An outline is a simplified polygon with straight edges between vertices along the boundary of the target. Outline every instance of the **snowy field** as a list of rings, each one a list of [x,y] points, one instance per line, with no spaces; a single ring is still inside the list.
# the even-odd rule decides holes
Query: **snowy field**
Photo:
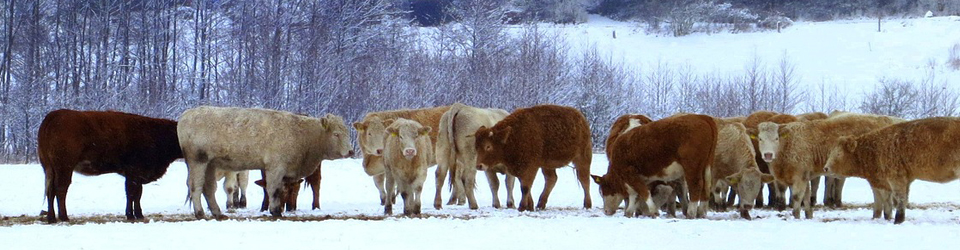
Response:
[[[192,249],[221,246],[253,249],[278,248],[367,249],[387,247],[399,249],[436,249],[457,248],[480,249],[611,249],[714,247],[724,249],[932,249],[955,248],[960,241],[960,185],[956,181],[946,184],[915,182],[911,190],[911,208],[903,225],[871,218],[872,195],[865,181],[850,178],[844,191],[845,210],[815,209],[815,220],[794,220],[788,211],[755,210],[752,222],[743,220],[734,212],[708,212],[707,219],[691,220],[667,218],[624,218],[621,213],[608,217],[597,207],[587,210],[580,208],[583,196],[570,168],[562,169],[546,211],[518,213],[515,209],[492,209],[486,178],[478,178],[477,197],[482,208],[473,212],[464,206],[445,206],[443,210],[434,210],[431,203],[435,191],[432,170],[424,187],[423,218],[384,217],[372,180],[363,173],[358,159],[324,162],[321,210],[308,210],[311,199],[309,190],[300,191],[299,211],[284,214],[285,220],[273,220],[258,211],[263,192],[251,182],[260,176],[254,171],[248,191],[249,208],[229,214],[226,221],[195,221],[184,199],[186,195],[186,169],[182,162],[174,163],[162,179],[144,186],[142,202],[147,223],[123,223],[125,197],[122,178],[114,174],[92,177],[75,174],[67,200],[72,223],[49,225],[39,222],[39,212],[47,208],[43,198],[43,175],[40,165],[0,165],[0,240],[0,249]],[[949,47],[960,42],[960,17],[939,17],[924,19],[884,20],[883,32],[876,32],[876,20],[856,20],[816,23],[800,22],[780,33],[768,32],[738,34],[695,34],[681,38],[648,36],[633,23],[616,22],[594,15],[589,23],[571,26],[556,26],[575,49],[595,45],[603,52],[648,70],[658,63],[691,66],[696,72],[739,73],[755,56],[771,67],[785,55],[796,67],[804,85],[811,87],[824,81],[853,96],[873,88],[878,77],[920,78],[932,67],[940,78],[960,82],[960,72],[943,69]],[[606,158],[596,154],[591,172],[598,175],[606,173]],[[594,206],[602,206],[596,184],[590,185]],[[535,198],[542,188],[542,176],[534,186]],[[223,209],[224,196],[220,191],[218,199]],[[396,214],[402,212],[402,205],[394,207]],[[445,189],[444,200],[450,195]]]
[[[865,206],[873,201],[868,185],[860,179],[849,179],[843,196],[849,209],[831,210],[817,207],[814,220],[794,220],[788,211],[759,210],[752,213],[756,219],[749,221],[740,219],[735,212],[708,212],[707,219],[692,220],[668,218],[624,218],[621,213],[608,217],[598,208],[587,210],[579,208],[582,196],[572,168],[560,169],[559,179],[546,211],[520,213],[513,209],[493,209],[485,178],[478,179],[478,199],[482,207],[474,212],[463,206],[446,206],[441,210],[432,209],[433,186],[432,171],[424,189],[424,218],[384,217],[373,182],[362,171],[359,159],[326,161],[323,166],[322,210],[305,210],[311,201],[308,189],[300,193],[299,211],[284,214],[285,220],[273,221],[258,210],[263,191],[251,183],[248,192],[250,207],[227,215],[231,218],[224,221],[193,221],[190,207],[184,205],[186,169],[182,162],[175,162],[163,178],[144,187],[143,211],[151,221],[144,223],[123,223],[124,195],[122,178],[114,174],[92,177],[75,174],[68,197],[68,209],[74,224],[47,225],[39,221],[39,212],[46,208],[42,195],[43,175],[40,165],[0,165],[0,174],[6,178],[0,185],[0,214],[5,218],[0,223],[0,244],[6,249],[174,249],[221,245],[255,249],[283,247],[337,249],[369,249],[386,246],[398,249],[441,249],[453,247],[505,249],[540,249],[544,246],[560,249],[628,249],[655,247],[725,246],[720,248],[761,249],[775,246],[779,249],[850,248],[859,249],[869,245],[882,249],[936,249],[960,243],[960,184],[953,182],[946,184],[917,182],[912,186],[911,209],[907,211],[907,220],[902,226],[871,218],[872,211]],[[591,173],[605,174],[607,162],[604,155],[595,155]],[[595,207],[601,204],[596,185],[591,184]],[[534,185],[537,196],[543,182]],[[105,219],[106,223],[80,222]],[[224,203],[223,193],[219,192],[218,202]],[[402,205],[393,211],[402,213]]]

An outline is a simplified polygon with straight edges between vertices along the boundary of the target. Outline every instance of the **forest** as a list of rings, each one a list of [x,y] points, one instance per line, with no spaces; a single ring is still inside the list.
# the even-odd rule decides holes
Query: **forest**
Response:
[[[737,74],[702,74],[685,67],[662,65],[642,69],[613,60],[601,48],[571,49],[556,32],[541,29],[536,23],[579,23],[592,13],[642,23],[655,32],[659,30],[676,36],[680,23],[712,23],[738,33],[761,28],[757,21],[772,17],[816,21],[842,18],[917,17],[922,9],[936,11],[938,15],[960,14],[960,2],[947,0],[857,0],[853,1],[743,0],[726,2],[641,0],[258,0],[2,0],[0,8],[0,163],[36,162],[36,132],[45,114],[55,109],[114,110],[175,120],[183,110],[200,105],[260,107],[313,115],[338,114],[351,123],[369,111],[435,106],[461,102],[474,106],[512,109],[543,103],[563,104],[581,109],[590,120],[595,142],[600,142],[610,124],[619,114],[641,112],[657,118],[684,111],[719,116],[740,116],[760,109],[792,113],[841,109],[908,117],[958,114],[960,93],[932,74],[922,79],[879,79],[877,89],[855,102],[828,84],[810,87],[799,84],[794,64],[787,56],[776,62],[754,61]]]

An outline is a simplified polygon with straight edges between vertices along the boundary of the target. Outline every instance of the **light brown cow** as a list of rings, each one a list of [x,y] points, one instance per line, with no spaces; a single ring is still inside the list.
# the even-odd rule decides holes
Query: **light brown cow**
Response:
[[[875,196],[875,209],[877,205],[892,202],[897,208],[894,223],[899,224],[905,220],[905,210],[909,200],[909,186],[915,180],[946,183],[960,178],[960,139],[960,119],[956,118],[935,117],[915,120],[896,124],[857,136],[839,138],[837,145],[833,147],[824,169],[825,172],[841,176],[852,176],[866,179],[875,193],[890,194],[888,199],[885,195]],[[880,217],[875,210],[874,218]]]
[[[809,180],[823,175],[823,166],[826,162],[827,154],[837,142],[840,136],[858,135],[893,124],[899,119],[872,115],[847,115],[845,116],[807,122],[798,122],[780,125],[770,122],[764,122],[759,125],[759,144],[764,160],[768,162],[775,177],[790,187],[794,218],[800,218],[801,207],[803,206],[806,218],[812,218],[813,212],[810,200],[811,193]]]
[[[507,111],[500,109],[487,109],[468,106],[461,103],[456,103],[441,117],[438,140],[435,146],[437,159],[436,182],[436,192],[434,203],[435,209],[441,209],[441,190],[448,171],[451,172],[450,181],[453,193],[450,198],[448,205],[456,204],[461,205],[466,201],[471,209],[477,209],[478,207],[474,193],[476,182],[476,153],[474,133],[481,126],[491,127],[508,115]],[[492,206],[499,209],[501,205],[498,197],[499,189],[499,181],[495,171],[487,170],[485,173],[489,183],[493,201]],[[507,191],[507,207],[514,208],[513,188],[516,178],[511,175],[506,175],[505,180]]]
[[[537,210],[545,209],[549,195],[557,181],[556,169],[573,162],[577,177],[583,190],[584,197],[583,208],[592,208],[589,189],[590,166],[592,158],[592,145],[589,125],[583,114],[574,108],[554,105],[538,105],[528,108],[522,108],[516,110],[491,128],[481,127],[476,132],[477,161],[482,171],[498,165],[503,165],[507,173],[518,177],[521,185],[521,201],[518,207],[519,211],[530,211],[534,210],[531,190],[531,186],[536,176],[536,172],[539,168],[545,177],[545,186],[537,204]]]
[[[743,122],[742,122],[746,128],[751,139],[756,155],[756,161],[761,172],[764,173],[770,174],[769,165],[761,157],[759,150],[758,141],[756,137],[758,132],[757,127],[759,123],[770,121],[770,118],[779,114],[771,111],[757,111],[749,115]],[[785,186],[779,185],[776,181],[768,184],[768,206],[782,211],[782,210],[786,208],[786,204],[784,196]],[[763,196],[761,194],[757,196],[756,207],[762,207],[763,203]]]
[[[412,120],[417,122],[432,129],[429,135],[432,145],[436,145],[440,118],[446,111],[450,109],[450,106],[440,106],[440,107],[417,109],[408,109],[374,112],[367,113],[361,121],[353,124],[353,126],[357,131],[360,148],[363,153],[363,158],[362,165],[366,174],[372,177],[375,185],[380,194],[381,206],[385,200],[386,196],[384,185],[384,168],[382,160],[383,141],[387,136],[385,120],[401,118]],[[397,194],[390,194],[394,196]]]
[[[384,140],[384,147],[382,152],[385,171],[385,187],[388,194],[394,193],[396,187],[404,201],[404,215],[417,215],[421,213],[421,196],[423,184],[426,178],[428,168],[432,166],[436,159],[433,153],[433,148],[428,133],[432,131],[431,127],[424,126],[412,120],[398,118],[389,125],[386,129],[389,134]],[[395,196],[387,196],[388,200],[384,202],[384,215],[391,215]]]
[[[808,112],[810,113],[805,113],[797,115],[795,116],[801,121],[809,121],[827,119],[829,116],[827,114],[820,112]]]
[[[642,213],[646,215],[656,216],[655,206],[648,190],[647,184],[652,181],[670,181],[681,177],[685,179],[690,203],[687,209],[688,218],[705,217],[708,201],[709,180],[717,143],[718,132],[716,123],[712,117],[701,115],[685,115],[658,120],[632,129],[621,135],[611,144],[610,163],[607,174],[603,176],[593,176],[594,181],[600,185],[600,191],[604,201],[604,213],[611,216],[625,198],[630,200],[624,214],[629,217],[635,215],[640,203],[645,201],[649,210]]]
[[[201,202],[201,192],[214,218],[224,218],[215,198],[216,181],[214,168],[233,171],[259,169],[266,172],[268,191],[270,199],[270,213],[274,216],[281,216],[280,200],[281,184],[283,179],[297,180],[314,172],[322,160],[337,159],[351,156],[353,152],[347,128],[340,117],[329,114],[321,118],[314,118],[281,111],[262,109],[230,108],[204,106],[186,110],[181,116],[177,129],[180,145],[184,154],[188,168],[188,180],[189,196],[194,208],[195,216],[199,219],[205,218]]]
[[[760,171],[757,163],[752,143],[743,124],[736,122],[730,122],[719,119],[715,119],[718,129],[717,147],[714,157],[714,163],[711,168],[711,179],[707,180],[712,189],[713,203],[720,205],[725,205],[726,192],[732,186],[740,198],[739,211],[742,218],[751,219],[749,211],[753,208],[764,183],[770,183],[775,178],[769,174],[765,174]],[[719,206],[718,210],[724,210],[726,206]]]

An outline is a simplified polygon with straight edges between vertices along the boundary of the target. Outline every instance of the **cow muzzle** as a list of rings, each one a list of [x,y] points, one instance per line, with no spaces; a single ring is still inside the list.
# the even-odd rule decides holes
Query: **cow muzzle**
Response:
[[[403,151],[403,155],[405,158],[410,159],[417,155],[417,150],[414,148],[405,148]]]
[[[771,162],[775,159],[775,155],[772,153],[763,153],[763,160],[769,163],[770,162]]]

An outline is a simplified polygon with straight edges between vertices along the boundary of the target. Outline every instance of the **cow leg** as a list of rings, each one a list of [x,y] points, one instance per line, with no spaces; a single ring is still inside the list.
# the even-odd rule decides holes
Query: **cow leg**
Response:
[[[142,185],[131,180],[128,177],[125,181],[125,188],[127,201],[126,204],[126,214],[127,220],[133,221],[134,220],[139,220],[144,218],[142,212],[141,207],[139,202],[142,195]]]
[[[534,181],[536,176],[536,172],[537,168],[531,167],[526,167],[526,171],[523,172],[521,177],[519,177],[520,181],[521,189],[521,201],[518,207],[519,212],[528,211],[533,211],[533,203],[531,191],[531,186]]]
[[[320,192],[322,176],[321,173],[321,167],[319,166],[313,173],[309,175],[304,179],[308,186],[311,188],[313,196],[313,200],[311,205],[311,209],[320,209]]]
[[[55,171],[60,168],[54,166],[49,166],[44,169],[45,177],[45,194],[47,201],[48,208],[47,209],[46,219],[47,223],[57,223],[56,211],[57,212],[54,208],[54,204],[59,197],[57,189],[58,187],[58,181],[56,177],[57,175]]]
[[[641,198],[640,192],[636,189],[632,187],[628,184],[625,184],[627,192],[626,205],[624,212],[624,216],[629,218],[637,215],[638,209],[640,206],[639,201]],[[655,209],[652,209],[648,206],[644,206],[645,211],[655,211]],[[652,198],[651,201],[652,204]]]
[[[269,205],[268,210],[273,217],[282,217],[282,212],[286,202],[283,198],[285,192],[283,189],[286,184],[284,183],[283,178],[284,175],[281,169],[285,169],[285,166],[279,165],[274,169],[270,169],[266,170],[266,183],[267,197],[269,197]]]
[[[779,211],[785,210],[787,206],[785,193],[786,193],[787,186],[781,182],[777,181],[772,182],[768,185],[773,185],[774,188],[770,195],[770,199],[769,203],[774,204],[773,206]]]
[[[463,185],[464,187],[463,192],[470,209],[475,210],[479,208],[475,195],[476,183],[476,178],[477,170],[468,170],[462,172],[459,178],[463,179]]]
[[[845,182],[845,178],[836,178],[834,179],[833,198],[834,199],[833,206],[837,208],[843,207],[842,206],[842,192]]]
[[[385,173],[383,173],[372,176],[372,178],[376,188],[378,189],[380,196],[380,205],[385,205],[385,202],[388,200],[385,189]]]
[[[247,204],[246,192],[249,182],[249,172],[250,171],[247,170],[238,172],[237,177],[238,183],[238,187],[240,195],[238,203],[237,202],[236,207],[241,208],[246,208]]]
[[[755,207],[758,208],[762,208],[764,207],[763,188],[763,184],[761,184],[761,188],[758,191],[757,197],[755,201]],[[768,190],[768,192],[771,191],[773,190]]]
[[[397,188],[392,171],[387,167],[383,175],[385,180],[384,184],[386,193],[385,200],[383,201],[384,209],[384,215],[392,215],[392,210],[394,202],[395,196],[393,195],[396,191]]]
[[[872,204],[873,208],[873,214],[872,219],[879,219],[883,213],[884,208],[886,203],[886,196],[883,191],[871,184],[871,188],[873,193],[874,199],[874,203]]]
[[[238,185],[237,172],[227,172],[224,179],[223,184],[223,189],[226,195],[226,207],[228,212],[232,212],[235,208],[235,203],[237,202],[238,196],[236,188]]]
[[[818,190],[819,192],[819,186],[821,181],[821,177],[818,176],[810,180],[810,189],[811,191],[809,195],[811,200],[810,201],[810,206],[812,206],[816,205],[817,195]],[[824,196],[827,197],[826,193]]]
[[[507,208],[514,208],[515,206],[515,202],[513,192],[515,185],[517,181],[517,177],[514,176],[509,174],[505,174],[505,179],[504,179],[506,190],[507,196],[507,200],[506,204]]]
[[[205,219],[204,211],[202,207],[201,199],[203,194],[203,187],[205,182],[208,163],[194,162],[187,161],[188,171],[188,175],[187,182],[189,191],[188,193],[188,197],[194,209],[194,214],[196,219]]]
[[[814,199],[810,199],[813,195],[813,190],[812,186],[807,186],[806,191],[804,195],[804,199],[802,205],[804,209],[805,218],[808,219],[812,219],[813,215]]]
[[[687,209],[692,211],[689,213],[697,218],[705,218],[706,213],[709,204],[707,200],[707,189],[709,188],[704,186],[706,181],[701,178],[687,178],[688,187],[689,187],[688,191],[690,199],[690,203]],[[700,179],[702,180],[698,182],[694,179]],[[695,217],[687,217],[689,218],[693,218]]]
[[[202,186],[202,194],[206,201],[209,209],[212,215],[216,219],[224,219],[225,217],[219,207],[215,197],[217,186],[216,173],[216,168],[211,166],[207,165],[204,176]]]
[[[539,210],[544,210],[550,194],[555,186],[558,178],[557,179],[556,169],[541,168],[541,172],[544,176],[545,180],[544,188],[539,198],[536,209]]]
[[[805,193],[809,188],[808,186],[809,182],[805,181],[797,181],[790,187],[791,195],[791,206],[793,210],[793,215],[795,219],[800,219],[801,208],[803,204],[803,199],[809,196]]]
[[[896,206],[896,213],[894,221],[894,224],[902,224],[905,220],[905,211],[907,206],[909,202],[909,191],[910,181],[906,181],[905,185],[901,187],[896,187],[892,190],[891,195]]]
[[[824,176],[824,188],[823,205],[826,207],[835,208],[834,203],[834,193],[835,195],[834,187],[836,178],[827,176]]]
[[[436,191],[434,201],[434,208],[438,210],[442,209],[442,197],[441,197],[443,186],[449,170],[449,164],[445,158],[447,157],[439,157],[438,160],[437,168],[435,172],[435,181]],[[451,201],[453,201],[452,197],[455,196],[455,192],[452,192]],[[439,162],[443,160],[445,162]],[[454,185],[452,182],[450,185]]]
[[[501,203],[498,196],[500,184],[500,182],[495,172],[488,170],[489,171],[484,171],[489,185],[492,196],[492,206],[497,209],[501,208]]]
[[[403,209],[403,213],[405,216],[409,216],[413,214],[413,197],[410,188],[410,184],[403,182],[405,183],[398,183],[398,188],[404,204]]]

